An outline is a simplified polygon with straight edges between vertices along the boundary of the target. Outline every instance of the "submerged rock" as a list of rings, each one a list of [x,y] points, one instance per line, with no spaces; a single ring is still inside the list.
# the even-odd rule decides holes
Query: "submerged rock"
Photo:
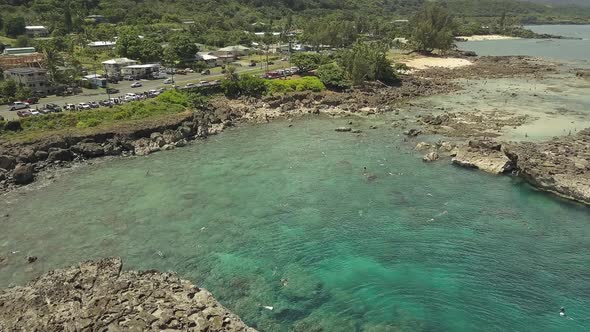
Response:
[[[351,132],[352,130],[352,128],[348,127],[339,127],[334,130],[337,132]]]
[[[423,161],[427,162],[431,162],[435,161],[439,159],[439,154],[436,152],[430,152],[423,157]]]
[[[207,290],[201,289],[171,273],[122,271],[122,263],[119,257],[92,262],[86,262],[76,266],[50,272],[24,286],[0,290],[0,331],[117,331],[121,330],[146,331],[176,330],[181,331],[222,331],[251,332],[256,331],[244,324],[241,319],[218,303]]]

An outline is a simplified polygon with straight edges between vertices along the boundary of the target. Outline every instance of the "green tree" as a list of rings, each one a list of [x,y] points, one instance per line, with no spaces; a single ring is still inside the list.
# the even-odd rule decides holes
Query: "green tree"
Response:
[[[27,47],[31,45],[31,39],[29,36],[25,35],[21,35],[17,37],[16,42],[16,47]]]
[[[16,93],[17,89],[17,85],[15,81],[11,79],[8,79],[1,82],[0,83],[0,94],[1,94],[6,97],[14,97]]]
[[[23,86],[19,86],[16,91],[15,96],[16,99],[19,100],[23,100],[28,98],[31,97],[32,93],[31,89],[29,87]]]
[[[340,54],[339,61],[340,66],[344,69],[348,77],[355,86],[361,85],[366,81],[379,81],[389,85],[397,82],[398,78],[392,66],[391,61],[386,57],[387,49],[385,44],[373,42],[367,43],[356,42],[351,49],[344,51]]]
[[[296,66],[303,72],[306,72],[318,68],[319,66],[328,62],[327,56],[318,53],[308,52],[302,53],[295,53],[291,58],[291,62]]]
[[[341,90],[345,89],[350,88],[351,84],[350,80],[346,76],[344,69],[335,63],[330,63],[319,66],[317,70],[317,76],[325,86],[334,89]]]
[[[195,58],[198,48],[195,42],[189,35],[185,34],[178,34],[171,37],[169,41],[168,45],[163,54],[168,54],[168,57],[184,63],[192,62]]]
[[[6,35],[10,37],[15,37],[24,34],[26,31],[25,27],[26,25],[25,20],[23,17],[19,16],[14,16],[12,17],[8,17],[5,22],[4,25],[4,30]]]
[[[420,10],[414,17],[412,21],[413,30],[410,39],[411,44],[417,51],[424,52],[431,52],[436,49],[440,50],[444,52],[452,48],[454,44],[453,30],[455,25],[452,17],[447,10],[441,5],[437,3],[428,3],[420,9]]]
[[[147,37],[141,41],[140,53],[138,58],[141,62],[145,63],[150,62],[157,62],[162,58],[163,54],[163,50],[161,46],[155,39]]]
[[[116,44],[115,51],[119,57],[127,57],[133,59],[139,59],[141,55],[142,46],[141,44],[142,42],[138,35],[136,31],[131,29],[127,29],[120,33]]]

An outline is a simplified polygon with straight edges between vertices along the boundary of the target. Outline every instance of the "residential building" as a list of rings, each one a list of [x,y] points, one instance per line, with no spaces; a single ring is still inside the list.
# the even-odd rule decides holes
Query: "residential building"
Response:
[[[103,68],[106,74],[110,76],[120,76],[121,74],[121,69],[124,67],[130,66],[138,64],[138,61],[129,59],[127,58],[114,58],[116,59],[112,59],[102,62]]]
[[[3,55],[25,55],[34,53],[36,51],[34,47],[23,47],[19,48],[5,48],[3,52]]]
[[[44,26],[25,26],[25,34],[31,37],[46,37],[48,34],[48,29]]]
[[[237,45],[233,46],[229,46],[222,48],[221,47],[218,51],[214,52],[214,55],[218,56],[223,55],[233,55],[234,57],[245,56],[249,54],[250,52],[250,48],[240,45]]]
[[[124,76],[131,76],[137,79],[144,78],[151,78],[153,73],[158,73],[160,70],[160,64],[142,64],[140,65],[132,65],[121,68],[121,74]]]
[[[41,67],[44,60],[43,54],[35,52],[35,48],[31,47],[27,47],[23,48],[6,48],[3,53],[0,57],[0,68],[5,70],[13,68],[32,67]]]
[[[92,50],[101,51],[105,51],[112,50],[114,49],[116,45],[116,41],[95,41],[87,44],[88,48]]]
[[[214,67],[218,65],[218,60],[220,59],[216,56],[211,53],[213,52],[198,52],[196,56],[196,61],[201,61],[207,64],[208,67]]]
[[[4,71],[4,75],[5,79],[11,79],[15,81],[18,85],[25,87],[29,87],[32,92],[40,92],[46,94],[53,90],[47,78],[47,69],[28,67],[30,68],[15,68],[9,69]]]
[[[107,86],[107,79],[98,74],[90,74],[92,75],[87,75],[83,77],[81,81],[82,85],[87,87],[90,88],[106,88]]]

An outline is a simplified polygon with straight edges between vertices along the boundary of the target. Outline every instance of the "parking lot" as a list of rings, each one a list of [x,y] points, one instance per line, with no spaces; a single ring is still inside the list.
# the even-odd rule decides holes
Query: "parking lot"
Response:
[[[31,109],[37,108],[42,109],[44,104],[55,104],[59,106],[63,109],[66,104],[72,104],[77,105],[81,103],[88,103],[108,100],[109,96],[104,89],[83,89],[82,93],[72,96],[57,96],[53,95],[39,100],[38,104],[30,105]],[[172,84],[164,84],[164,79],[159,79],[155,80],[140,80],[142,87],[131,87],[133,82],[129,81],[122,81],[116,84],[109,84],[108,88],[119,89],[118,93],[109,95],[111,98],[119,96],[123,96],[128,93],[134,93],[138,94],[146,92],[150,90],[157,90],[163,88],[172,88]],[[188,83],[197,84],[202,81],[208,81],[221,80],[224,76],[223,74],[214,72],[210,75],[202,75],[199,73],[189,73],[185,75],[174,75],[175,86],[184,87]],[[7,120],[18,119],[17,111],[9,111],[9,105],[2,105],[0,108],[0,116]],[[237,71],[241,73],[254,72],[261,72],[261,66],[256,67],[238,67]],[[284,63],[277,63],[270,69],[277,69],[287,65]]]

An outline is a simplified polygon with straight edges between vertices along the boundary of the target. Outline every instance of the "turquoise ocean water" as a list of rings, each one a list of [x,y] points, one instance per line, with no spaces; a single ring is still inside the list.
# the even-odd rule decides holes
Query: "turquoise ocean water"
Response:
[[[123,256],[127,268],[174,271],[211,291],[220,301],[260,331],[589,331],[590,323],[590,209],[537,191],[516,179],[451,167],[446,161],[426,165],[403,139],[386,118],[355,120],[354,126],[365,130],[360,136],[333,132],[333,128],[347,124],[348,120],[309,118],[295,121],[290,129],[285,122],[238,127],[189,147],[145,157],[105,161],[71,170],[46,187],[12,193],[0,198],[0,255],[8,257],[0,267],[0,287],[24,283],[42,272],[86,260],[110,256]],[[590,49],[587,38],[581,41],[505,41],[462,43],[482,54],[525,54],[543,56],[579,66],[587,64]],[[540,32],[584,35],[587,27],[551,26]],[[572,319],[561,319],[558,314],[559,307],[564,305]],[[27,254],[40,257],[34,264],[26,264]],[[379,130],[366,129],[376,123]]]
[[[524,39],[464,42],[458,43],[458,48],[466,50],[473,50],[479,55],[524,55],[537,56],[573,65],[577,67],[590,67],[590,25],[539,25],[526,27],[538,33],[544,33],[569,37],[578,39]]]
[[[110,256],[123,256],[127,268],[171,270],[210,290],[219,300],[253,326],[264,331],[590,331],[590,209],[535,191],[516,179],[456,168],[445,162],[426,164],[407,146],[385,118],[355,121],[354,126],[366,130],[361,136],[332,131],[350,120],[308,118],[296,121],[291,129],[285,122],[240,127],[189,147],[150,156],[102,162],[68,172],[54,183],[35,191],[5,196],[0,203],[0,254],[8,256],[8,264],[0,267],[0,287],[21,283],[44,271],[88,259]],[[561,319],[557,311],[563,305],[574,320]],[[24,257],[29,254],[40,257],[36,264],[26,264]],[[377,123],[379,130],[368,130],[368,125]],[[274,306],[272,312],[260,306]]]

